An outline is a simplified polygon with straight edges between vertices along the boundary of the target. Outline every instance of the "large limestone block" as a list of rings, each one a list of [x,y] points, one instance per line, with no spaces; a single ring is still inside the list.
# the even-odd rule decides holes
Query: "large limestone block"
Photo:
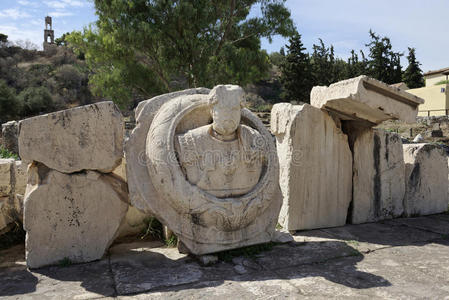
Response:
[[[351,222],[357,224],[377,221],[401,216],[403,212],[403,202],[405,191],[405,180],[404,175],[405,169],[402,146],[402,141],[399,135],[382,130],[364,129],[355,138],[353,149],[353,199],[351,217]]]
[[[404,151],[405,169],[406,191],[404,203],[405,215],[410,216],[437,214],[448,210],[448,165],[445,151],[437,145],[433,144],[410,144],[403,147]]]
[[[339,82],[326,87],[314,87],[311,93],[311,105],[319,108],[328,110],[337,113],[342,120],[361,120],[373,124],[378,124],[386,120],[392,119],[396,119],[411,123],[415,123],[419,104],[424,103],[424,100],[401,90],[366,76],[359,77]]]
[[[279,158],[280,170],[280,184],[283,196],[283,204],[279,219],[280,225],[289,230],[298,230],[340,226],[345,225],[352,192],[352,156],[349,146],[347,136],[337,127],[335,122],[327,113],[309,105],[295,106],[285,103],[274,105],[271,115],[271,130],[275,134],[277,143],[277,154]]]
[[[13,190],[13,182],[12,182],[14,166],[14,159],[0,159],[0,197],[9,197]]]
[[[124,127],[122,115],[113,102],[101,102],[95,104],[83,106],[22,120],[19,124],[19,148],[21,159],[28,161],[37,161],[52,169],[66,173],[71,173],[83,170],[98,170],[104,172],[111,172],[120,164],[123,154],[123,133]]]
[[[73,262],[87,262],[100,259],[114,239],[128,209],[126,184],[114,176],[102,174],[94,171],[89,171],[70,175],[51,170],[42,165],[33,164],[29,168],[29,184],[24,202],[24,228],[27,232],[26,241],[26,256],[27,264],[30,268],[34,268],[57,263],[65,258]]]

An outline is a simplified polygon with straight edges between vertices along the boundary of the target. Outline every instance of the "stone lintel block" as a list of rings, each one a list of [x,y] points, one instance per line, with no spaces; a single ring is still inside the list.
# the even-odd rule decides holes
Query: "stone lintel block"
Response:
[[[418,97],[374,79],[364,76],[360,76],[355,78],[338,82],[326,87],[319,86],[312,89],[311,96],[311,105],[319,108],[328,110],[337,113],[342,120],[354,120],[363,121],[373,125],[378,124],[386,120],[395,119],[411,123],[415,123],[418,110],[418,106],[425,101]]]

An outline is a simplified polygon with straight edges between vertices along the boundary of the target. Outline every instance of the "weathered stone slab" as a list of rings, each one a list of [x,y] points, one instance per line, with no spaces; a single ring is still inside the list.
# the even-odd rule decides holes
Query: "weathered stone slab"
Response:
[[[405,181],[404,177],[405,167],[402,146],[402,141],[399,135],[381,130],[375,130],[367,128],[355,137],[353,148],[353,199],[351,216],[350,220],[353,224],[357,224],[382,220],[401,216],[403,212],[403,202],[405,191]]]
[[[404,203],[405,216],[413,216],[435,214],[447,211],[449,203],[448,198],[448,167],[446,153],[440,146],[433,144],[410,144],[403,147],[404,152],[405,168],[406,191]]]
[[[356,78],[338,82],[327,87],[314,87],[311,93],[311,105],[319,108],[328,110],[337,113],[342,120],[362,120],[374,124],[378,124],[386,120],[392,119],[396,119],[411,123],[415,123],[419,104],[424,103],[424,100],[401,90],[366,76],[361,76]]]
[[[24,195],[25,193],[27,182],[27,170],[28,164],[22,161],[15,161],[14,164],[14,193],[17,194]]]
[[[113,102],[102,102],[94,104],[83,106],[22,120],[19,124],[19,145],[20,155],[23,160],[40,162],[50,168],[65,173],[71,173],[83,170],[98,170],[104,172],[111,172],[120,164],[123,154],[123,119],[120,112]]]
[[[13,190],[12,180],[14,163],[14,159],[0,159],[0,197],[9,197]]]
[[[4,231],[8,231],[7,230],[8,225],[12,222],[12,219],[10,215],[11,214],[10,199],[9,197],[1,197],[0,200],[0,235],[4,233]]]
[[[285,103],[274,105],[271,115],[271,130],[276,135],[278,156],[280,165],[280,184],[283,196],[283,204],[278,222],[287,230],[298,230],[340,226],[346,223],[347,213],[352,194],[352,156],[349,146],[347,137],[336,125],[334,121],[327,113],[309,105],[295,106]]]
[[[126,184],[115,177],[93,171],[89,171],[70,175],[51,170],[42,165],[31,165],[29,169],[29,188],[25,196],[24,211],[24,227],[27,232],[26,245],[26,254],[27,264],[31,269],[57,263],[64,259],[73,262],[87,262],[100,259],[116,236],[120,225],[128,209]]]

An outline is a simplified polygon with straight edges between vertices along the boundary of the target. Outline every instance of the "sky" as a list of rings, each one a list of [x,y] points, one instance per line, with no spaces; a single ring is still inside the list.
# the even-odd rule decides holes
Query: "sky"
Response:
[[[352,49],[358,50],[365,49],[365,44],[369,42],[369,30],[390,38],[395,51],[403,52],[407,55],[408,47],[415,47],[418,60],[422,63],[422,70],[426,71],[449,67],[449,18],[447,14],[449,10],[449,0],[378,0],[374,1],[358,0],[287,0],[286,5],[290,10],[294,21],[306,47],[311,51],[313,45],[320,37],[328,45],[334,45],[337,56],[346,59]],[[42,47],[44,23],[44,18],[47,14],[53,17],[53,27],[56,37],[73,30],[80,30],[85,26],[96,20],[94,6],[90,0],[0,0],[0,32],[8,35],[10,40],[29,40]],[[262,47],[270,52],[277,51],[289,41],[276,36],[271,44],[266,40],[262,40]],[[254,10],[250,14],[255,16],[260,15],[260,11]],[[406,68],[407,62],[404,56],[402,63]]]

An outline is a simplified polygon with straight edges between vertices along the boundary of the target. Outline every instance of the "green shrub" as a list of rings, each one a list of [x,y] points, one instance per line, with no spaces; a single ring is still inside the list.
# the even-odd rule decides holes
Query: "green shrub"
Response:
[[[13,159],[17,160],[20,158],[17,155],[9,151],[9,150],[2,147],[0,147],[0,158],[15,158]]]
[[[444,85],[449,84],[449,80],[442,80],[444,81],[440,81],[435,84],[436,85]]]
[[[14,90],[7,85],[5,81],[0,80],[0,120],[2,123],[16,118],[20,110],[20,104],[17,98]]]
[[[47,88],[45,87],[29,87],[21,92],[18,96],[18,98],[21,104],[22,110],[21,115],[24,117],[28,117],[48,112],[53,111],[55,105],[51,96]]]

